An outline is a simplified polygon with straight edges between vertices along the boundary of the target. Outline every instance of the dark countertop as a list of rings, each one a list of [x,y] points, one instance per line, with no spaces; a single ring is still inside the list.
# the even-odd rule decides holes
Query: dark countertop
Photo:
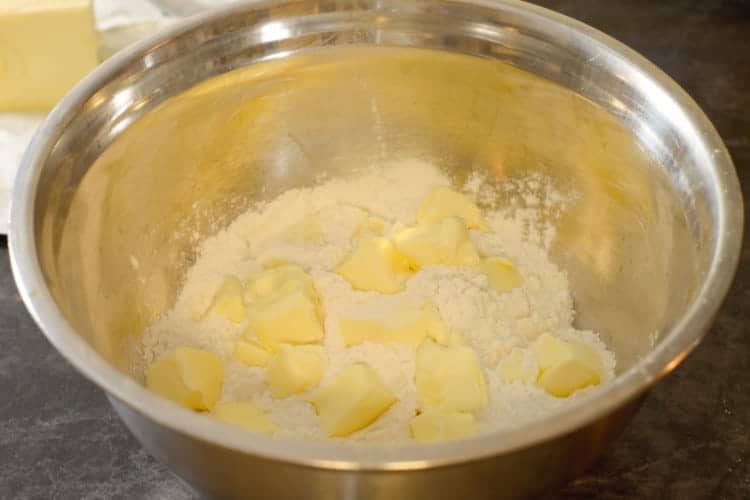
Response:
[[[139,446],[114,414],[102,392],[79,375],[51,347],[30,318],[17,296],[10,272],[5,239],[0,243],[0,498],[78,499],[95,498],[190,499],[192,493]],[[707,338],[677,370],[656,387],[622,437],[588,474],[552,498],[750,499],[750,324],[750,246],[745,247],[737,279],[715,324]],[[750,0],[549,0],[538,2],[591,24],[636,49],[667,72],[692,95],[712,119],[732,153],[745,192],[750,188]]]

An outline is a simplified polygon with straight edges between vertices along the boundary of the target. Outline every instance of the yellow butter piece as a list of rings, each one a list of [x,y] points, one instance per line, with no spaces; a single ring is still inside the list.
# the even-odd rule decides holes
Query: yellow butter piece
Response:
[[[246,310],[243,298],[244,291],[241,283],[235,276],[229,276],[224,281],[214,296],[208,311],[209,314],[219,314],[231,322],[236,323],[242,323],[246,318]]]
[[[1,0],[0,5],[0,110],[13,111],[46,110],[51,108],[80,80],[98,65],[97,42],[91,0]]]
[[[602,361],[596,349],[584,343],[565,341],[544,333],[532,345],[532,349],[539,367],[540,373],[536,383],[548,393],[558,397],[567,397],[575,391],[601,382],[603,371]]]
[[[375,371],[369,365],[362,363],[356,363],[339,372],[331,383],[317,391],[310,400],[320,417],[322,427],[329,436],[346,436],[371,424],[390,408],[398,400]]]
[[[245,298],[249,305],[250,320],[253,330],[266,346],[275,352],[281,343],[296,344],[318,343],[323,337],[323,330],[319,307],[319,300],[312,279],[300,266],[285,264],[261,272],[247,281]]]
[[[466,227],[470,229],[484,229],[487,227],[480,210],[468,197],[447,187],[437,187],[423,200],[418,209],[416,215],[416,220],[419,225],[427,224],[435,222],[447,217],[458,217],[462,219]]]
[[[473,266],[479,263],[479,256],[461,219],[456,217],[448,217],[438,221],[406,229],[395,236],[394,241],[398,250],[406,256],[412,269],[416,270],[427,265],[454,265]]]
[[[233,359],[241,362],[248,366],[255,367],[266,367],[271,357],[271,353],[261,345],[254,341],[250,340],[239,340],[236,345],[233,355]]]
[[[211,416],[219,420],[245,429],[267,434],[273,434],[278,430],[278,426],[273,422],[265,412],[253,404],[246,402],[226,402],[215,405],[211,412]]]
[[[510,383],[518,381],[524,383],[534,383],[537,379],[539,371],[536,361],[532,353],[526,350],[518,348],[513,348],[509,354],[498,363],[498,373],[502,381],[506,383]]]
[[[276,295],[287,293],[299,290],[305,293],[312,300],[317,301],[317,296],[312,278],[299,266],[291,264],[283,264],[278,266],[268,269],[252,277],[247,281],[246,286],[247,291],[245,297],[248,303],[271,299]]]
[[[369,236],[359,239],[353,252],[341,263],[336,272],[346,279],[355,290],[376,291],[389,294],[402,291],[409,274],[409,265],[405,257],[398,252],[392,242],[386,238]]]
[[[476,353],[468,346],[456,344],[448,346],[442,346],[430,340],[425,340],[417,351],[416,364],[416,383],[420,402],[423,410],[438,410],[444,412],[457,412],[472,411],[487,407],[488,397],[485,379]]]
[[[469,437],[477,434],[477,426],[475,417],[471,413],[459,412],[448,413],[436,412],[424,412],[412,419],[409,424],[412,436],[417,442],[431,442],[453,440]]]
[[[479,270],[486,275],[491,286],[501,292],[506,292],[519,287],[523,284],[523,277],[512,262],[501,257],[492,257],[482,260],[479,266]]]
[[[146,378],[146,385],[148,389],[164,397],[191,409],[200,410],[209,410],[213,407],[220,397],[224,376],[224,367],[219,357],[211,352],[187,347],[179,347],[161,358],[148,368]]]
[[[280,399],[303,392],[319,384],[325,371],[327,360],[322,347],[316,346],[287,347],[281,349],[270,361],[267,368],[267,379],[273,396]]]
[[[382,320],[340,318],[339,323],[341,334],[347,347],[367,341],[385,343],[400,343],[410,345],[416,348],[426,338],[431,338],[440,343],[446,343],[448,339],[448,332],[437,309],[430,304],[418,309],[409,309],[398,311],[390,318]]]
[[[301,290],[275,294],[271,300],[251,305],[250,312],[251,316],[250,320],[253,330],[265,345],[275,353],[278,349],[280,344],[308,344],[320,342],[323,337],[324,333],[317,305],[310,297]]]

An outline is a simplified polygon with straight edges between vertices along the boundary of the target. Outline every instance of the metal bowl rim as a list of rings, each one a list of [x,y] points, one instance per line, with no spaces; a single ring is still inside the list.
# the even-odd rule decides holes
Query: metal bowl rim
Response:
[[[535,16],[588,42],[609,50],[644,73],[651,81],[675,100],[697,131],[704,147],[712,153],[713,189],[719,193],[717,249],[705,278],[685,315],[650,353],[597,394],[572,405],[552,419],[545,419],[508,431],[499,431],[466,440],[426,445],[416,444],[391,447],[351,445],[271,437],[250,433],[242,434],[224,424],[186,410],[155,395],[113,367],[76,333],[56,305],[48,289],[38,259],[34,238],[34,212],[35,196],[45,159],[59,133],[75,115],[75,111],[98,89],[115,78],[127,66],[142,59],[149,51],[167,41],[228,14],[271,5],[273,1],[261,0],[222,8],[181,21],[115,55],[76,86],[52,111],[34,137],[24,156],[14,187],[10,220],[9,245],[12,269],[21,296],[32,316],[50,342],[83,375],[128,407],[160,425],[195,439],[271,460],[342,470],[407,470],[461,463],[510,452],[569,434],[606,415],[640,396],[662,376],[675,368],[705,335],[729,289],[739,261],[743,227],[743,202],[736,173],[728,151],[711,123],[695,102],[668,76],[636,52],[601,32],[567,16],[517,0],[459,0],[470,6],[501,8],[521,14]]]

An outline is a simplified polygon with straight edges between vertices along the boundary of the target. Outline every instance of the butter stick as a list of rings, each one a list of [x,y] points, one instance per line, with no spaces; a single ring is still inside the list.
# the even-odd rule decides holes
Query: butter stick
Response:
[[[51,108],[79,81],[97,66],[97,42],[91,0],[1,0],[0,5],[0,111],[43,111]]]

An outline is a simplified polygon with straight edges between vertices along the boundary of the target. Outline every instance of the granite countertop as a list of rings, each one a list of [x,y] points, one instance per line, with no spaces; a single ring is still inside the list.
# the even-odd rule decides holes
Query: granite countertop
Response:
[[[18,296],[10,272],[6,241],[0,239],[0,498],[78,499],[88,498],[193,499],[191,492],[138,445],[115,415],[101,391],[82,377],[55,352],[30,318]],[[590,472],[551,498],[577,498],[750,499],[750,306],[750,247],[746,247],[735,283],[712,330],[695,352],[654,390],[624,434]],[[693,96],[713,121],[732,153],[745,192],[750,186],[750,0],[547,0],[538,2],[595,26],[633,47],[666,71]]]

